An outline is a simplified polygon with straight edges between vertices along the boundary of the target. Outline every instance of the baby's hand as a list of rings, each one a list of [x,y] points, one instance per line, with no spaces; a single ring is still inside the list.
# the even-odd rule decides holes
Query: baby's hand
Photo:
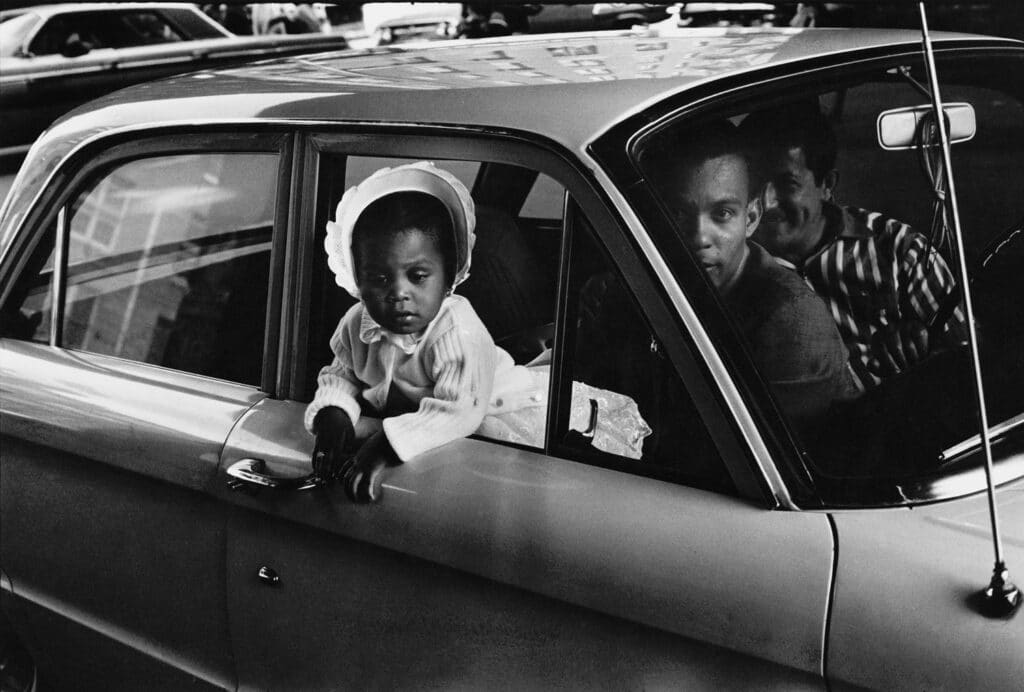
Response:
[[[401,464],[382,430],[371,436],[348,462],[343,470],[342,483],[349,498],[355,502],[375,502],[380,498],[382,481],[385,475],[385,469]]]
[[[348,415],[338,407],[329,406],[320,410],[315,417],[313,426],[316,434],[316,439],[312,459],[312,469],[314,474],[325,483],[329,484],[341,476],[348,457],[346,448],[354,435],[354,428]]]

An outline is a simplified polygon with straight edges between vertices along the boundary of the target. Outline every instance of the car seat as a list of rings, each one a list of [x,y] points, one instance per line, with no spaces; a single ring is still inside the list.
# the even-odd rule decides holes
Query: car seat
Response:
[[[546,277],[541,263],[522,236],[522,232],[507,212],[490,206],[478,205],[477,210],[476,241],[469,278],[456,290],[469,300],[496,342],[510,352],[517,363],[527,362],[543,349],[545,334],[550,336],[550,304],[554,277]]]

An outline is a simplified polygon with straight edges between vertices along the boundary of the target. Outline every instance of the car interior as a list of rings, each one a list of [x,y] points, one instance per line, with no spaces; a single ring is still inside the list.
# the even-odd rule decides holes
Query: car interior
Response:
[[[944,65],[944,102],[970,103],[977,119],[976,135],[951,147],[971,286],[990,424],[1019,419],[1024,408],[1024,345],[1020,302],[1010,297],[1024,295],[1024,280],[1019,269],[1024,250],[1021,198],[1013,169],[1024,148],[1024,95],[1018,82],[1010,86],[1004,77],[975,65]],[[946,457],[945,452],[978,432],[976,402],[970,348],[966,342],[937,351],[849,403],[836,402],[828,418],[800,436],[805,456],[823,477],[835,479],[835,489],[852,480],[907,478],[933,473],[957,461]],[[847,82],[816,85],[721,114],[739,123],[753,110],[813,102],[832,124],[838,143],[836,203],[873,210],[905,222],[929,237],[955,275],[959,275],[950,209],[940,201],[945,195],[936,146],[916,144],[901,150],[886,149],[879,139],[880,118],[891,109],[920,105],[925,112],[930,102],[921,65],[905,65],[850,76]],[[945,320],[958,305],[963,310],[961,291],[938,310]]]
[[[1009,296],[1024,295],[1024,280],[1007,267],[1023,255],[1021,199],[1010,172],[1024,145],[1024,95],[1019,84],[977,65],[942,65],[944,102],[968,102],[975,111],[978,132],[972,139],[951,145],[965,255],[972,295],[990,425],[1018,417],[1024,409],[1024,364],[1019,354],[1024,350],[1021,306]],[[870,392],[841,417],[849,416],[844,444],[832,444],[829,455],[842,474],[863,476],[892,473],[894,466],[910,476],[951,461],[943,452],[977,432],[977,416],[976,399],[969,346],[965,343],[934,354]],[[954,274],[958,274],[955,243],[940,240],[952,234],[952,219],[932,191],[943,186],[936,174],[938,150],[933,146],[894,151],[883,149],[878,140],[877,124],[882,112],[901,106],[929,104],[921,67],[904,66],[887,72],[883,79],[864,82],[821,96],[825,112],[829,112],[839,136],[840,201],[886,213],[939,240],[936,245]],[[864,430],[878,431],[865,437]]]

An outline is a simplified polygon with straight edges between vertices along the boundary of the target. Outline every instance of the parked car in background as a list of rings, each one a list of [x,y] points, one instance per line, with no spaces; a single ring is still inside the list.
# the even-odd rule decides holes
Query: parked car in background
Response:
[[[42,130],[61,114],[82,103],[122,87],[181,72],[248,61],[268,56],[298,54],[345,47],[345,39],[336,33],[301,36],[236,37],[189,3],[96,3],[43,5],[0,12],[0,155],[24,153]]]
[[[585,3],[570,5],[544,4],[530,20],[530,31],[534,33],[568,31],[615,29],[628,29],[633,26],[647,24],[665,19],[668,15],[669,4],[641,3]]]
[[[804,429],[789,418],[700,262],[681,243],[682,223],[663,193],[673,181],[648,158],[679,134],[698,139],[710,126],[772,106],[814,103],[836,128],[843,199],[928,229],[936,218],[934,147],[914,134],[930,102],[919,33],[893,30],[686,28],[668,26],[648,31],[524,36],[324,53],[175,76],[102,97],[59,121],[35,143],[0,214],[0,643],[29,675],[59,689],[798,689],[1019,690],[1024,673],[1024,617],[987,617],[977,595],[991,574],[992,544],[973,381],[963,346],[944,350]],[[480,434],[452,442],[391,471],[379,504],[361,505],[308,480],[313,439],[301,424],[338,319],[352,303],[326,266],[325,228],[345,190],[381,167],[425,159],[451,172],[471,189],[479,218],[471,278],[460,287],[498,343],[550,382],[540,446],[516,444]],[[1010,569],[1024,570],[1024,243],[1020,164],[1024,154],[1024,43],[948,33],[933,38],[942,94],[975,129],[952,146],[993,440],[995,488]],[[622,439],[617,417],[632,404],[651,430]]]
[[[781,3],[745,2],[741,3],[729,2],[688,2],[675,4],[670,11],[676,17],[676,21],[682,26],[698,27],[707,26],[757,26],[764,25],[785,26],[798,3],[785,4]]]
[[[371,45],[382,45],[417,40],[435,40],[455,37],[462,17],[462,3],[427,2],[408,3],[364,3],[361,8],[364,32],[370,37]]]

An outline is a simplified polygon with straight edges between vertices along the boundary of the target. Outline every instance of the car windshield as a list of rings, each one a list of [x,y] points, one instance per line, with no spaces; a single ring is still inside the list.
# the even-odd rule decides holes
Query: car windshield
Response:
[[[39,15],[29,12],[6,18],[0,25],[0,57],[16,57],[20,54],[28,34],[40,20]]]
[[[817,487],[868,487],[880,478],[895,479],[891,491],[977,467],[978,413],[951,210],[932,132],[923,65],[910,62],[866,70],[837,86],[796,88],[699,119],[676,118],[640,142],[637,161],[671,221],[672,232],[708,280],[760,377],[754,388],[767,386],[773,407],[783,413],[818,478]],[[1019,268],[1024,252],[1024,209],[1015,165],[1024,151],[1024,70],[1020,60],[978,56],[973,60],[939,63],[953,138],[953,161],[989,418],[997,436],[1024,423],[1024,319],[1018,297],[1024,294]]]

